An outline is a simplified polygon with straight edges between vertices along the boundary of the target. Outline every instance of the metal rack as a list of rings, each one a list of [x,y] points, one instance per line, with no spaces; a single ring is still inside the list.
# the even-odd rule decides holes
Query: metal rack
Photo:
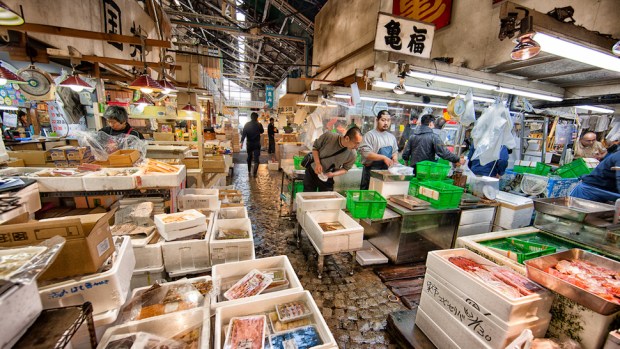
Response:
[[[536,140],[542,142],[540,148],[541,154],[531,155],[533,154],[526,154],[529,156],[538,156],[541,158],[541,162],[545,163],[547,146],[548,128],[549,123],[547,116],[537,116],[525,114],[523,116],[520,133],[521,141],[520,155],[520,159],[523,159],[525,154],[525,150],[527,146],[527,140]],[[529,123],[533,123],[535,122],[542,122],[543,126],[542,131],[543,131],[543,135],[542,139],[533,137],[526,136],[526,125]]]

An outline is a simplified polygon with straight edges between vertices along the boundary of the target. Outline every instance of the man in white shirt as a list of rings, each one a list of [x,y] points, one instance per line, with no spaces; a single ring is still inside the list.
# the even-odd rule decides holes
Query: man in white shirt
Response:
[[[391,121],[391,116],[387,110],[382,110],[377,114],[376,128],[364,135],[362,143],[359,148],[362,157],[363,169],[360,190],[368,190],[370,181],[370,170],[385,170],[394,163],[398,161],[398,144],[395,136],[389,132]]]

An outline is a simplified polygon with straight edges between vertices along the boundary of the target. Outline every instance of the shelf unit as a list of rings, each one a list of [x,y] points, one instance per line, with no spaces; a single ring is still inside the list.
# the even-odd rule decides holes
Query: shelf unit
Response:
[[[524,114],[523,116],[520,133],[520,151],[520,159],[523,160],[527,146],[528,140],[536,140],[541,142],[540,151],[540,155],[526,154],[529,156],[535,156],[541,158],[541,162],[545,163],[546,158],[548,130],[549,120],[547,116],[539,116]],[[526,129],[529,123],[541,123],[543,124],[542,128],[543,136],[542,138],[529,137],[529,132],[527,137],[526,134]]]

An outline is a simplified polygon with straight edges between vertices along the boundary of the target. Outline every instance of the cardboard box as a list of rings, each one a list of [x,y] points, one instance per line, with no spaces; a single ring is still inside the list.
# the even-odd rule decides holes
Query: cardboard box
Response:
[[[192,157],[190,158],[186,158],[182,160],[182,163],[189,169],[198,169],[199,165],[198,160],[200,160],[196,157]]]
[[[86,158],[92,156],[92,151],[91,153],[90,147],[69,147],[65,150],[66,158],[67,160],[72,161],[81,161]]]
[[[131,167],[139,159],[140,155],[139,150],[134,150],[129,149],[125,150],[119,150],[109,155],[108,162],[110,167]]]
[[[26,167],[39,167],[46,164],[47,158],[47,152],[42,150],[26,150],[22,151],[9,151],[7,152],[10,158],[22,159],[24,162]]]
[[[203,168],[204,172],[221,173],[226,171],[226,166],[225,161],[223,155],[214,155],[210,156],[205,156],[203,163]]]
[[[170,132],[153,132],[153,137],[155,141],[173,141],[175,140],[175,136],[174,133]]]
[[[66,239],[65,245],[53,263],[38,279],[39,281],[60,278],[64,278],[84,274],[95,273],[105,261],[115,250],[109,227],[109,221],[114,215],[114,210],[106,213],[56,218],[17,224],[0,225],[0,247],[35,245],[58,234]]]
[[[10,167],[25,167],[25,163],[23,159],[19,159],[15,158],[16,159],[10,158],[7,162],[7,166]]]
[[[74,147],[66,146],[62,146],[64,147],[60,147],[49,149],[48,151],[53,162],[54,161],[66,161],[67,159],[65,151],[69,148],[69,149]]]
[[[74,197],[76,208],[93,208],[102,207],[106,209],[110,208],[111,206],[121,198],[121,196],[115,195],[109,195],[105,196],[87,196]]]
[[[66,168],[70,167],[69,162],[66,160],[58,160],[54,161],[54,166],[58,168]]]

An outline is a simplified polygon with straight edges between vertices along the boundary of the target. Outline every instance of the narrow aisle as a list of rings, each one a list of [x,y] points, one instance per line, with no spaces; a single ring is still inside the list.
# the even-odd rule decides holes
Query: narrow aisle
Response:
[[[312,246],[303,232],[301,248],[297,248],[294,237],[295,221],[279,217],[279,199],[282,171],[267,171],[267,165],[260,165],[257,178],[248,177],[247,164],[235,164],[233,183],[237,189],[241,191],[251,219],[257,258],[286,254],[293,266],[304,288],[310,292],[321,311],[340,348],[397,348],[386,332],[387,316],[391,312],[406,309],[400,301],[394,302],[387,298],[392,294],[373,271],[371,267],[363,268],[356,263],[354,276],[348,274],[351,263],[351,254],[343,253],[325,259],[325,271],[322,279],[317,278],[317,260]]]

